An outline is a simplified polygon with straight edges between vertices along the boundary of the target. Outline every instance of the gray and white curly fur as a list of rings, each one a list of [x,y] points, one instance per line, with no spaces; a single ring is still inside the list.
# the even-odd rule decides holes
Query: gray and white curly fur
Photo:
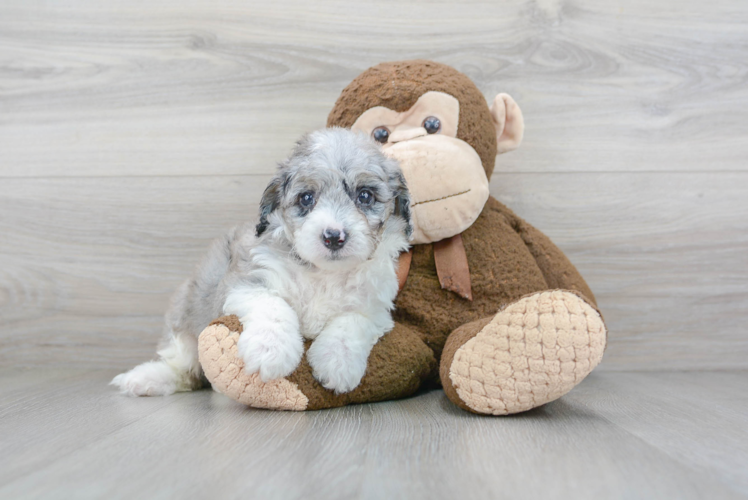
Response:
[[[394,327],[391,312],[398,287],[396,272],[398,254],[407,248],[411,229],[408,192],[397,162],[384,156],[375,142],[365,135],[338,128],[317,131],[303,137],[267,187],[261,199],[259,224],[238,226],[214,243],[193,276],[176,291],[166,316],[165,337],[157,360],[141,364],[111,381],[125,394],[137,396],[163,395],[200,388],[204,381],[197,354],[197,336],[213,319],[225,314],[237,314],[244,329],[237,346],[248,373],[258,373],[264,382],[289,375],[298,367],[304,353],[304,339],[314,340],[306,355],[316,379],[325,387],[342,394],[358,386],[366,370],[368,355],[378,339]]]

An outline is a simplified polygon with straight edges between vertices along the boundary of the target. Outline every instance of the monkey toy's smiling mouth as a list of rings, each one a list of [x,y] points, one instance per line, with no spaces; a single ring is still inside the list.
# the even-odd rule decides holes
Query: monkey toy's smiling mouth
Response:
[[[413,201],[411,205],[413,232],[412,244],[421,244],[439,241],[457,235],[472,225],[480,214],[489,196],[488,181],[480,158],[473,148],[460,139],[439,134],[419,137],[396,143],[384,149],[384,153],[398,160],[406,180]]]
[[[427,200],[421,201],[417,201],[411,204],[411,207],[414,207],[423,204],[439,201],[458,196],[462,195],[467,194],[472,190],[467,188],[467,190],[449,195],[438,198]]]

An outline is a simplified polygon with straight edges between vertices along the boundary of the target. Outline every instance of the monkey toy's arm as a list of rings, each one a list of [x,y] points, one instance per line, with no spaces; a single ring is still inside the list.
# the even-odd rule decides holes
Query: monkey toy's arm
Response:
[[[434,372],[437,362],[432,351],[420,339],[418,334],[404,325],[397,325],[374,346],[369,357],[366,373],[358,386],[352,391],[339,394],[324,388],[313,376],[313,370],[306,356],[302,360],[298,368],[289,377],[263,382],[258,373],[249,375],[244,369],[243,358],[239,355],[237,345],[243,332],[243,325],[235,315],[218,318],[201,333],[198,345],[200,362],[207,377],[214,389],[244,404],[257,408],[301,411],[337,407],[355,403],[363,403],[402,398],[415,392]],[[307,340],[305,348],[308,350],[312,342]]]

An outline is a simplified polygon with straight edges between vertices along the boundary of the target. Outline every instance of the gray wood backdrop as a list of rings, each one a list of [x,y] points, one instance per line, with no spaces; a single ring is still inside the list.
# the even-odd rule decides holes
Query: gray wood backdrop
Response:
[[[550,236],[578,266],[597,295],[610,329],[610,343],[602,369],[748,369],[748,2],[740,0],[446,2],[350,1],[62,1],[3,0],[0,4],[0,365],[124,367],[152,356],[169,294],[189,273],[211,239],[235,223],[254,217],[259,196],[275,166],[300,134],[321,127],[340,90],[362,70],[381,61],[425,57],[452,65],[472,77],[488,98],[501,91],[511,93],[523,108],[528,129],[522,149],[500,157],[491,185],[492,193]]]

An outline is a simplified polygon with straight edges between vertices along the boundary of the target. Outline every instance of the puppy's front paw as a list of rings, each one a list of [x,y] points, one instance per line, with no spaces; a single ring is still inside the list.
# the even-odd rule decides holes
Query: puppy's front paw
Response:
[[[287,332],[278,324],[274,322],[258,322],[254,321],[246,325],[237,343],[238,352],[245,364],[245,371],[250,374],[259,372],[261,378],[264,382],[285,377],[293,373],[300,363],[303,353],[303,342],[299,332]]]
[[[329,337],[319,336],[313,343],[307,353],[307,358],[313,370],[313,375],[324,388],[340,393],[350,392],[358,386],[365,373],[367,365],[368,352],[343,338],[333,336]]]

